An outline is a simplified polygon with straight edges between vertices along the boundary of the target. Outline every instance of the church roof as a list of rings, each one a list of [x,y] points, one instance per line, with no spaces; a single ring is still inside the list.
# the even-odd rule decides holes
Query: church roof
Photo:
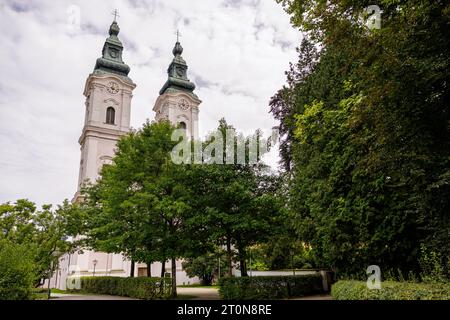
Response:
[[[130,67],[122,60],[123,47],[122,43],[119,39],[118,36],[120,29],[116,21],[111,24],[109,31],[109,37],[105,42],[102,52],[102,57],[96,60],[96,64],[94,70],[94,74],[100,74],[111,73],[115,74],[119,76],[128,82],[132,82],[128,75],[130,71]]]
[[[194,83],[190,81],[187,77],[187,71],[188,67],[185,60],[182,58],[183,48],[178,40],[173,50],[174,58],[168,69],[168,79],[160,91],[160,95],[161,95],[167,92],[175,92],[182,91],[192,95],[193,97],[198,98],[193,92],[196,87]]]

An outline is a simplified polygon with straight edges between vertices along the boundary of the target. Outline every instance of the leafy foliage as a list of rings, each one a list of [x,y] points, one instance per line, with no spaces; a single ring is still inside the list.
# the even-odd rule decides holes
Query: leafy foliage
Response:
[[[189,277],[200,277],[202,285],[211,285],[214,279],[219,278],[219,262],[220,264],[220,276],[223,277],[226,271],[227,264],[226,257],[223,252],[219,251],[219,252],[208,253],[191,258],[188,258],[182,263],[183,269]]]
[[[234,246],[244,276],[246,272],[247,247],[267,238],[278,219],[278,201],[275,196],[278,180],[260,161],[255,164],[225,164],[211,163],[209,157],[226,159],[226,144],[223,145],[223,158],[221,146],[199,164],[177,164],[171,161],[170,155],[178,141],[172,141],[172,134],[175,128],[167,122],[161,123],[146,123],[142,129],[122,138],[119,142],[117,152],[112,164],[104,167],[96,184],[89,186],[84,190],[85,200],[83,207],[87,220],[85,233],[87,245],[100,251],[123,253],[134,261],[150,264],[155,261],[163,261],[184,258],[196,265],[191,274],[199,274],[210,282],[210,272],[198,271],[197,266],[203,265],[200,256],[213,252],[217,246],[227,246],[227,266],[223,271],[231,272]],[[233,129],[222,119],[218,129],[219,134],[225,135],[226,129]],[[202,148],[206,149],[212,141],[205,141]],[[245,148],[250,148],[247,137]]]
[[[175,260],[185,255],[195,243],[191,240],[196,231],[188,228],[189,210],[185,188],[179,181],[183,179],[184,167],[173,163],[170,159],[170,153],[177,143],[171,140],[174,128],[168,122],[154,123],[147,122],[142,129],[122,138],[118,143],[116,155],[112,164],[102,168],[101,177],[96,184],[85,189],[86,200],[83,206],[89,218],[87,223],[86,236],[87,244],[96,249],[107,252],[122,253],[135,261],[150,264],[156,261],[172,260],[173,294],[176,295],[176,283]]]
[[[290,213],[299,239],[311,245],[316,266],[332,268],[341,274],[362,274],[368,265],[377,264],[386,272],[392,270],[407,274],[410,270],[417,275],[421,272],[419,260],[421,245],[426,244],[430,252],[436,252],[445,274],[449,272],[449,204],[450,115],[448,106],[449,96],[449,45],[448,30],[450,9],[447,3],[440,1],[379,1],[382,12],[382,28],[369,31],[364,24],[365,8],[372,3],[365,1],[342,1],[279,0],[292,18],[292,23],[305,33],[299,49],[299,63],[291,66],[288,76],[288,84],[275,95],[271,102],[272,112],[285,130],[284,143],[289,148],[281,149],[284,167],[291,170],[289,202]]]
[[[387,281],[381,283],[381,289],[368,289],[366,283],[361,281],[347,280],[341,280],[332,285],[331,292],[333,299],[338,300],[450,300],[450,285],[441,283],[437,284],[402,282]]]
[[[228,264],[227,271],[231,276],[232,260],[237,258],[243,276],[247,275],[248,248],[262,241],[267,240],[274,230],[276,225],[280,222],[280,202],[276,194],[280,182],[278,177],[274,174],[260,161],[255,164],[251,164],[247,161],[243,164],[235,163],[229,164],[208,164],[207,158],[205,164],[194,164],[189,166],[187,178],[184,182],[190,193],[190,205],[197,218],[192,221],[203,234],[205,240],[213,246],[222,246],[226,247]],[[217,130],[224,138],[227,130],[235,131],[233,127],[229,125],[222,119]],[[217,157],[223,159],[223,163],[226,163],[227,149],[225,143],[222,150],[217,150]],[[241,139],[248,142],[251,137]],[[249,154],[247,149],[246,155],[247,159]],[[233,251],[234,247],[236,251],[236,256]],[[233,142],[237,144],[238,138]],[[235,160],[237,155],[233,153]]]
[[[34,269],[32,273],[35,278],[33,280],[35,285],[39,284],[40,280],[48,278],[56,267],[60,256],[66,252],[69,252],[74,249],[75,243],[69,240],[69,237],[77,235],[79,228],[79,213],[76,206],[69,204],[67,200],[54,211],[50,205],[44,205],[41,210],[37,210],[35,204],[27,200],[19,200],[14,204],[6,203],[0,205],[0,241],[7,243],[18,248],[27,248],[28,253],[25,257],[31,257],[34,265]]]
[[[0,300],[27,300],[32,298],[32,291],[36,275],[36,270],[29,246],[22,244],[13,244],[4,240],[0,240]]]
[[[272,299],[284,299],[292,297],[299,297],[305,295],[317,294],[323,292],[322,279],[318,273],[311,275],[289,276],[269,276],[253,277],[221,278],[219,282],[220,287],[219,292],[221,298],[225,300],[249,300]]]
[[[88,293],[98,294],[117,295],[141,299],[145,300],[166,299],[170,298],[172,295],[171,278],[151,278],[145,277],[133,278],[111,277],[81,277],[81,287],[80,291]]]

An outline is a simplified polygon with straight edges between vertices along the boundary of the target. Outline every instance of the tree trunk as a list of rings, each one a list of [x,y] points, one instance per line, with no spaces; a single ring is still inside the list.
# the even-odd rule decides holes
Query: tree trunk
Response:
[[[176,276],[176,259],[174,258],[171,259],[172,263],[172,298],[176,298],[177,296]]]
[[[240,269],[242,278],[243,277],[248,277],[247,269],[246,254],[246,253],[242,246],[238,238],[237,246],[240,264]]]
[[[151,262],[148,262],[147,265],[147,277],[151,277]]]
[[[130,277],[134,277],[134,274],[135,264],[134,260],[131,260],[131,264]]]
[[[241,276],[244,277],[248,277],[247,268],[247,264],[245,258],[245,257],[240,255],[240,266]]]
[[[226,242],[227,250],[227,257],[228,269],[227,276],[231,277],[232,275],[232,258],[231,245],[231,241],[230,237],[227,237],[227,244]]]
[[[166,261],[161,262],[162,266],[161,267],[161,278],[164,278],[165,276],[165,267]]]
[[[206,274],[201,277],[201,284],[205,286],[209,286],[212,285],[213,277],[211,274]]]

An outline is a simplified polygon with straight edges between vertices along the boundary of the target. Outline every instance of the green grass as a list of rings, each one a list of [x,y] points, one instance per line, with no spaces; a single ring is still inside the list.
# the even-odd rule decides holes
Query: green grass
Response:
[[[57,289],[51,289],[51,293],[54,294],[69,294],[69,292],[63,290]]]
[[[32,298],[34,300],[48,300],[48,294],[46,293],[33,293]]]
[[[381,284],[381,289],[368,289],[365,281],[345,280],[341,280],[332,285],[331,294],[334,300],[450,300],[450,283],[420,283],[401,281],[383,281]]]
[[[32,294],[30,299],[35,300],[47,300],[48,298],[48,292],[46,288],[33,288],[32,290]]]

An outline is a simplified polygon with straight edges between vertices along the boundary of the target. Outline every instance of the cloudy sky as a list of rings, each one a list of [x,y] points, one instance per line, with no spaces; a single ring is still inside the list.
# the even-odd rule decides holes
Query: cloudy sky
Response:
[[[167,78],[166,70],[173,57],[171,52],[176,39],[174,34],[178,27],[182,34],[183,56],[189,66],[188,76],[197,86],[196,92],[203,102],[200,108],[200,134],[204,135],[215,128],[219,119],[224,117],[239,130],[248,134],[259,128],[269,131],[276,123],[268,112],[268,100],[285,82],[284,72],[296,57],[295,48],[300,40],[300,34],[290,26],[289,17],[274,0],[138,0],[118,1],[94,0],[66,1],[42,0],[26,1],[0,0],[0,168],[0,203],[26,198],[39,203],[60,203],[66,198],[71,199],[76,190],[80,157],[78,141],[84,121],[84,84],[102,50],[112,19],[111,13],[116,7],[119,12],[120,38],[125,45],[124,60],[131,68],[130,76],[137,85],[132,103],[132,127],[139,128],[145,120],[155,118],[152,109],[161,88]]]

